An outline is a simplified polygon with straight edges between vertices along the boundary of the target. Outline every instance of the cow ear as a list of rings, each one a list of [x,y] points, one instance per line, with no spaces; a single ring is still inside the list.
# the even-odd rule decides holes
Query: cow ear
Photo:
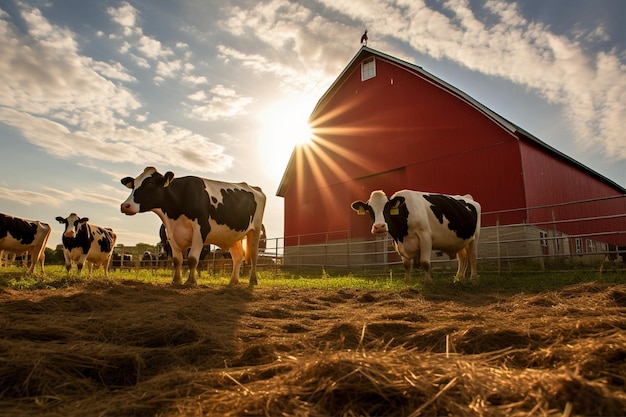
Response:
[[[367,206],[364,202],[360,201],[354,201],[351,206],[353,210],[354,210],[360,215],[365,215],[367,210]]]
[[[131,189],[133,188],[134,180],[134,179],[130,177],[126,177],[122,179],[121,178],[121,183],[128,188]]]
[[[390,215],[399,215],[399,208],[401,205],[405,203],[405,201],[404,197],[398,196],[399,197],[394,197],[389,203],[391,207],[390,208]]]
[[[79,223],[85,223],[89,221],[89,218],[85,217],[79,219]]]
[[[165,173],[164,178],[165,179],[164,186],[165,187],[169,186],[174,177],[174,173],[170,171],[169,171]]]
[[[60,223],[62,224],[65,223],[65,219],[63,217],[59,216],[58,215],[55,219]]]

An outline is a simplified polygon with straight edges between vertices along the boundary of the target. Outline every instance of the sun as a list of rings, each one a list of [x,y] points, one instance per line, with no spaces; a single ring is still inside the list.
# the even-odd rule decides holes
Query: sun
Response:
[[[259,136],[259,155],[265,162],[266,171],[272,178],[280,180],[293,150],[296,146],[303,145],[311,140],[312,132],[308,122],[308,118],[313,108],[308,100],[294,98],[270,104],[259,116],[260,129]]]

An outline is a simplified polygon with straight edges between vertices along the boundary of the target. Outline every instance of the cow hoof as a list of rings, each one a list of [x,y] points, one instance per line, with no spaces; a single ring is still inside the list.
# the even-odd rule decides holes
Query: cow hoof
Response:
[[[256,277],[252,278],[250,278],[249,285],[250,287],[258,285],[258,281]]]
[[[187,280],[184,285],[184,287],[193,287],[197,286],[197,281],[193,280]]]

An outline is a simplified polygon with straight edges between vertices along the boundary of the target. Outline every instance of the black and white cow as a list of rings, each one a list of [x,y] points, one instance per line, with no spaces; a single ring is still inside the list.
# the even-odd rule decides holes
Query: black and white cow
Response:
[[[113,252],[111,256],[110,267],[114,270],[118,270],[118,269],[130,271],[133,265],[133,258],[132,254],[122,253]]]
[[[405,281],[409,281],[414,260],[419,262],[425,272],[425,283],[431,283],[430,264],[432,250],[438,250],[458,259],[458,267],[455,282],[464,277],[469,262],[471,280],[477,276],[477,246],[480,229],[481,206],[469,195],[455,196],[406,190],[398,191],[388,199],[382,190],[372,192],[367,202],[358,201],[352,202],[352,208],[360,214],[370,213],[372,224],[371,233],[376,235],[389,233],[393,239],[396,250],[402,258],[405,269]]]
[[[181,270],[183,251],[190,249],[188,256],[189,274],[186,285],[196,285],[196,269],[203,246],[213,244],[230,251],[234,262],[230,284],[238,283],[239,273],[244,254],[242,241],[245,237],[247,249],[245,255],[251,266],[250,285],[257,285],[256,268],[260,233],[266,201],[266,197],[260,188],[241,183],[229,183],[210,180],[193,176],[174,178],[173,172],[168,172],[163,175],[153,167],[148,167],[136,178],[126,177],[121,180],[122,184],[133,190],[127,200],[121,204],[121,212],[128,215],[149,211],[156,213],[162,221],[166,231],[167,239],[171,247],[174,264],[173,284],[182,283]]]
[[[76,263],[79,275],[85,262],[89,262],[89,269],[91,274],[94,265],[97,269],[101,264],[104,268],[104,276],[108,276],[109,264],[116,241],[116,235],[111,229],[93,225],[88,223],[89,219],[85,217],[81,218],[75,213],[71,213],[68,217],[64,218],[60,216],[55,217],[58,222],[65,225],[65,229],[62,236],[63,251],[66,269],[69,275],[71,270],[72,262]]]
[[[31,274],[34,272],[35,264],[39,263],[43,275],[44,273],[45,247],[52,230],[48,224],[39,221],[27,220],[5,214],[0,213],[0,251],[5,251],[20,255],[27,251],[30,256],[30,265],[26,274]]]

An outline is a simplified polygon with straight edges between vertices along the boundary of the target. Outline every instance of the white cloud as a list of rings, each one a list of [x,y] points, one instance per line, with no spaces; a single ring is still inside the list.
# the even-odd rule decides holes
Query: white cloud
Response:
[[[194,101],[203,101],[207,100],[207,97],[205,92],[201,90],[200,90],[188,96],[188,98]]]
[[[222,85],[216,85],[210,92],[211,94],[210,99],[203,91],[199,91],[188,97],[192,100],[202,102],[202,105],[190,105],[190,116],[203,120],[209,121],[232,117],[245,114],[245,110],[248,105],[253,102],[253,98],[238,95],[235,90],[225,87]]]
[[[7,201],[12,201],[29,206],[34,204],[55,207],[61,205],[61,200],[59,200],[54,196],[31,191],[16,189],[9,189],[0,187],[0,200]]]
[[[182,68],[182,64],[180,60],[174,60],[172,61],[159,61],[156,69],[156,73],[159,77],[168,78],[173,78],[179,76]]]
[[[227,17],[221,23],[223,29],[235,36],[254,39],[254,44],[262,43],[253,49],[260,52],[250,53],[231,45],[218,45],[219,56],[227,62],[233,60],[257,72],[274,73],[281,82],[281,87],[294,91],[308,91],[321,85],[326,85],[331,77],[335,77],[338,70],[345,65],[347,57],[356,50],[359,35],[355,35],[353,28],[345,24],[319,14],[309,9],[304,5],[294,4],[285,0],[274,0],[260,4],[254,8],[243,8],[235,7],[225,10]],[[358,2],[356,7],[360,7],[363,2]],[[346,6],[351,3],[341,2]]]
[[[22,13],[28,20],[28,32],[22,33],[4,19],[0,19],[0,48],[4,55],[0,62],[0,122],[17,129],[25,139],[52,155],[61,158],[88,158],[105,161],[156,164],[160,163],[189,168],[203,172],[222,172],[232,165],[232,157],[224,153],[224,148],[215,144],[208,138],[164,121],[153,123],[146,127],[134,126],[135,121],[147,122],[147,111],[142,111],[142,104],[133,91],[113,81],[135,81],[134,77],[119,63],[104,63],[79,54],[74,36],[69,30],[51,25],[37,9],[26,8]],[[171,77],[181,63],[173,62],[159,68],[162,74]],[[130,18],[128,12],[117,17],[128,25]]]
[[[184,82],[195,85],[206,84],[208,84],[208,79],[204,76],[197,76],[186,74],[182,78]]]
[[[149,68],[151,67],[149,62],[144,58],[142,57],[140,57],[134,54],[130,54],[130,56],[135,62],[139,67],[144,68]]]
[[[44,193],[37,192],[19,189],[9,189],[0,187],[0,200],[7,201],[11,201],[28,206],[37,205],[41,205],[49,207],[59,207],[75,201],[80,202],[89,202],[99,204],[106,204],[112,207],[118,207],[120,202],[127,193],[127,190],[116,188],[106,185],[100,185],[95,189],[87,190],[78,188],[67,191],[57,189],[49,187],[43,187]]]
[[[161,42],[154,38],[147,36],[143,35],[138,39],[137,49],[141,52],[147,57],[153,59],[165,58],[174,54],[171,49],[163,46]]]
[[[99,61],[95,61],[90,58],[86,57],[82,57],[86,66],[93,68],[97,72],[107,78],[112,79],[116,79],[122,81],[136,81],[136,78],[131,75],[119,62],[111,64]]]
[[[110,7],[107,9],[108,13],[112,16],[114,21],[124,27],[129,27],[131,28],[135,26],[137,15],[137,10],[131,5],[127,2],[122,2],[122,4],[119,8]]]

